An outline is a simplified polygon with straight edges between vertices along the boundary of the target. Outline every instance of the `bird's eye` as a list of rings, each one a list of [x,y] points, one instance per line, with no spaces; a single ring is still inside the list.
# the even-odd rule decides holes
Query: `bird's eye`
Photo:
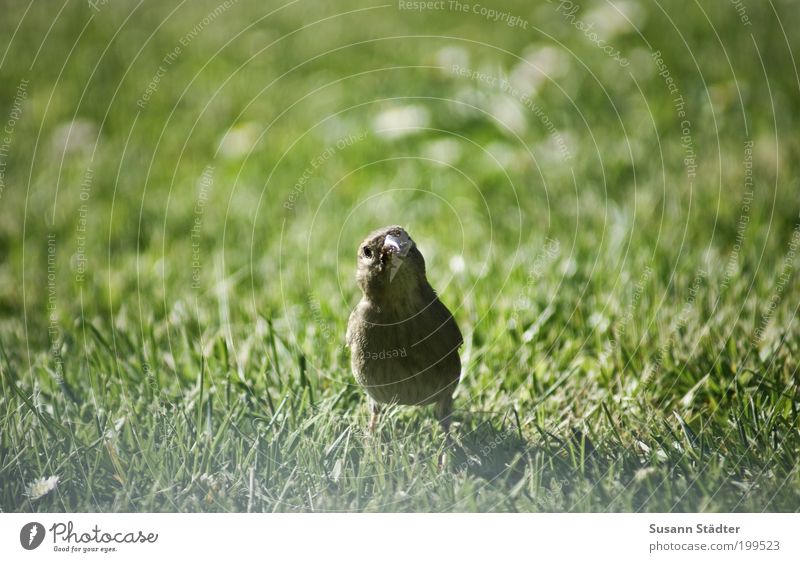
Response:
[[[366,246],[365,245],[362,249],[362,254],[368,259],[372,257],[372,252],[370,248]]]

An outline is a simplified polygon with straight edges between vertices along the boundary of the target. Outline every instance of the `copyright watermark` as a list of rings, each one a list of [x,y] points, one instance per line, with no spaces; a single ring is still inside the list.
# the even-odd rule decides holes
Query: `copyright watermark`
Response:
[[[420,12],[445,11],[477,15],[494,23],[502,23],[509,27],[528,30],[530,25],[528,21],[521,17],[510,12],[490,7],[483,4],[464,2],[457,0],[430,0],[426,1],[414,0],[398,0],[398,10]]]

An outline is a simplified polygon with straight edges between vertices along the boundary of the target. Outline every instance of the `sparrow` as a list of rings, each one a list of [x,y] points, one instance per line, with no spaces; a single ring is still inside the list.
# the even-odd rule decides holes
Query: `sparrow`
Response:
[[[452,315],[427,280],[425,261],[415,242],[402,226],[388,226],[371,232],[358,247],[356,279],[363,296],[350,315],[345,339],[351,351],[351,366],[355,379],[368,395],[371,415],[369,426],[370,434],[375,432],[382,404],[418,405],[435,404],[436,416],[448,439],[453,403],[453,394],[460,379],[461,364],[458,350],[463,342],[462,335]]]

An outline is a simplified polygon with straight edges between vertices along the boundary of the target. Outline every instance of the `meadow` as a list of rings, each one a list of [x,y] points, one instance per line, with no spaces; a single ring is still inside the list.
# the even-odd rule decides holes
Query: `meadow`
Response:
[[[0,45],[0,511],[782,511],[800,511],[799,267],[800,263],[800,76],[798,68],[800,14],[792,2],[602,1],[396,2],[247,1],[2,3]],[[344,336],[349,313],[361,296],[354,280],[356,246],[367,232],[387,224],[404,224],[426,256],[429,279],[461,327],[463,368],[446,467],[436,467],[445,440],[430,409],[390,407],[375,435],[368,435],[366,399],[351,374]]]

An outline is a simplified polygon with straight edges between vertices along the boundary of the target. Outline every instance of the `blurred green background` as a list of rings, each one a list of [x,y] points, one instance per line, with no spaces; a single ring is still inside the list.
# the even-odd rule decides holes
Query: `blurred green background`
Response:
[[[109,2],[3,2],[0,51],[0,172],[0,338],[2,349],[0,506],[3,510],[404,509],[431,510],[790,510],[800,509],[797,357],[798,129],[798,10],[791,2],[517,2],[432,4],[344,2]],[[356,245],[369,230],[393,222],[406,226],[427,258],[430,279],[465,333],[463,382],[457,396],[461,442],[446,480],[430,466],[440,439],[428,413],[400,409],[388,419],[380,445],[364,440],[364,399],[351,376],[343,339],[348,314],[360,296],[353,280]],[[31,492],[33,482],[56,475],[61,483],[43,497]]]

